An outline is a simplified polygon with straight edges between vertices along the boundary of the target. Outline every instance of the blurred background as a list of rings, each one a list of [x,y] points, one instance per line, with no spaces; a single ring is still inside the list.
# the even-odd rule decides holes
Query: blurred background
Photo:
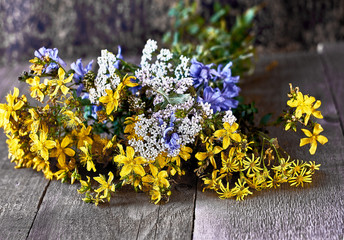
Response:
[[[168,16],[169,9],[178,1],[152,0],[110,0],[106,1],[82,0],[0,0],[0,65],[12,65],[19,61],[26,61],[32,58],[34,50],[42,46],[59,49],[59,55],[64,59],[76,59],[82,57],[99,55],[101,49],[106,49],[117,52],[117,45],[122,45],[125,56],[139,54],[147,39],[152,38],[160,41],[164,33],[170,29],[174,19]],[[262,7],[255,16],[254,25],[252,29],[256,36],[254,44],[259,52],[270,52],[303,51],[314,50],[318,42],[333,42],[343,40],[344,36],[344,0],[253,0],[221,0],[221,4],[230,4],[230,14],[234,19],[236,14],[242,14],[245,9],[257,5]],[[198,1],[198,8],[202,8],[202,14],[205,18],[213,14],[213,0]]]

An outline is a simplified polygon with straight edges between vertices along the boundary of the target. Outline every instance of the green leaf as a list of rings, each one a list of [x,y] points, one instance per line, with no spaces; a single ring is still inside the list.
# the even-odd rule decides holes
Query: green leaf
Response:
[[[222,17],[227,13],[225,9],[222,8],[222,9],[218,11],[210,18],[210,22],[213,23],[215,23],[219,21],[221,17]]]

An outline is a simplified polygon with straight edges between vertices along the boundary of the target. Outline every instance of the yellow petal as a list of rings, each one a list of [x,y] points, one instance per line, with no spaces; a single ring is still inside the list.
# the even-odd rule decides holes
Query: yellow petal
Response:
[[[317,123],[318,124],[315,124],[313,131],[313,135],[317,135],[323,131],[323,129],[321,125]]]
[[[127,157],[130,159],[133,159],[135,154],[135,152],[133,148],[134,147],[128,146],[126,150]]]
[[[65,75],[65,70],[64,72],[63,68],[59,68],[58,71],[59,79],[62,80],[63,80]]]
[[[112,101],[108,103],[106,107],[106,111],[107,115],[110,115],[113,110],[114,110],[115,106],[115,102],[113,101]]]
[[[114,157],[114,162],[120,163],[124,164],[128,160],[126,156],[122,155],[118,155]]]
[[[328,140],[325,136],[319,135],[317,137],[317,141],[323,145],[324,144],[328,142]]]
[[[45,144],[44,144],[46,148],[51,149],[55,147],[56,146],[56,142],[51,140],[49,140],[45,141]]]
[[[132,170],[132,168],[130,166],[126,165],[124,165],[120,173],[120,176],[123,177],[129,175]]]
[[[62,84],[61,89],[62,93],[65,95],[68,93],[69,89],[69,88],[63,85]]]
[[[75,155],[75,151],[73,149],[69,148],[65,148],[64,151],[65,154],[72,157],[73,156]]]
[[[230,138],[227,136],[226,135],[223,139],[223,149],[227,149],[230,144]]]
[[[215,146],[213,152],[216,154],[220,153],[220,152],[224,149],[219,146]]]
[[[207,159],[208,154],[204,152],[198,152],[198,154],[197,152],[195,156],[196,158],[197,159],[201,161],[203,161],[206,157]]]
[[[323,117],[321,113],[321,111],[313,111],[312,114],[313,116],[319,119],[322,119]]]
[[[313,106],[314,109],[316,109],[320,107],[321,105],[321,101],[319,100],[317,100],[315,104]]]
[[[214,132],[214,136],[218,138],[219,138],[223,137],[226,133],[226,130],[222,129],[220,130],[218,130]]]
[[[301,129],[307,137],[312,137],[313,135],[309,130],[305,129]]]
[[[142,177],[142,181],[145,182],[152,183],[156,180],[150,175],[145,175],[147,176]]]
[[[153,176],[157,176],[158,172],[158,168],[151,164],[149,166],[152,174]]]
[[[309,150],[310,154],[313,155],[315,154],[317,148],[317,144],[315,140],[314,142],[311,143],[311,148]]]
[[[145,174],[145,172],[142,166],[141,165],[137,165],[133,167],[134,172],[139,175],[142,176],[146,175]]]
[[[231,133],[231,138],[237,142],[240,142],[241,141],[241,137],[240,134],[236,133],[232,134]]]
[[[302,138],[300,141],[300,147],[301,147],[307,144],[309,144],[313,141],[309,138]]]

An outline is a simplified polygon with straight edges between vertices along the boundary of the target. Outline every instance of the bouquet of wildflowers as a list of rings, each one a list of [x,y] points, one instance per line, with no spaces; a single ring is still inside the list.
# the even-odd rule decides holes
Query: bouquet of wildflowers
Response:
[[[7,103],[0,105],[0,125],[6,133],[10,159],[19,168],[32,168],[43,172],[46,178],[72,183],[81,182],[80,193],[85,194],[84,201],[96,204],[110,200],[123,185],[130,185],[137,190],[146,192],[155,204],[169,200],[172,184],[178,183],[178,176],[184,175],[188,171],[198,176],[203,183],[203,188],[217,192],[220,198],[235,198],[240,201],[255,191],[278,187],[283,183],[288,183],[292,186],[299,186],[311,182],[312,176],[319,167],[315,162],[306,162],[292,158],[279,146],[276,138],[271,138],[260,129],[253,126],[251,116],[244,114],[248,107],[237,100],[240,89],[238,85],[239,77],[231,75],[232,62],[222,65],[206,64],[175,53],[167,49],[159,50],[156,41],[148,40],[142,52],[141,62],[138,66],[123,60],[120,47],[117,55],[103,49],[97,60],[98,67],[94,70],[92,61],[84,67],[80,58],[71,65],[71,69],[67,70],[65,62],[58,56],[58,49],[47,49],[43,47],[35,52],[35,58],[31,60],[31,71],[23,73],[19,80],[28,82],[31,100],[24,95],[20,96],[18,88],[6,96]],[[295,132],[300,125],[306,137],[301,139],[300,146],[311,144],[310,153],[315,154],[317,143],[326,144],[327,138],[319,134],[324,129],[312,119],[323,118],[319,109],[321,102],[313,97],[301,93],[298,88],[291,88],[286,110],[281,119],[287,130],[292,128]]]

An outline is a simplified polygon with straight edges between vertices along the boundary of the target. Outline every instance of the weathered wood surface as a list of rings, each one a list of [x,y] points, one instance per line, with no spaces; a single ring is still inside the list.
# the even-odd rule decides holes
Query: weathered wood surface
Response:
[[[314,160],[322,164],[321,169],[314,177],[313,184],[303,188],[292,188],[284,185],[281,189],[258,192],[240,203],[234,200],[219,200],[214,192],[201,192],[201,186],[196,187],[194,178],[185,179],[185,183],[175,188],[171,200],[167,205],[156,206],[150,203],[147,195],[128,190],[119,192],[108,205],[97,207],[82,202],[81,197],[76,191],[78,185],[63,184],[56,181],[47,181],[41,174],[29,169],[14,170],[8,159],[4,135],[0,135],[0,148],[2,155],[0,165],[0,239],[193,239],[342,239],[344,235],[344,188],[344,140],[340,122],[341,90],[332,83],[342,84],[343,78],[341,72],[340,63],[331,64],[344,58],[344,49],[327,54],[326,49],[332,49],[326,45],[323,54],[305,53],[282,54],[265,56],[260,59],[254,76],[244,81],[242,94],[248,96],[247,101],[255,100],[261,115],[282,109],[285,105],[289,82],[321,100],[324,119],[320,121],[325,130],[324,134],[328,137],[329,143],[318,148],[316,158],[309,155],[307,146],[299,149],[298,145],[300,137],[277,130],[272,131],[279,139],[280,144],[293,155],[303,160]],[[0,70],[1,84],[0,94],[1,102],[4,102],[4,95],[16,85],[22,90],[25,85],[17,83],[16,78],[28,64]],[[276,59],[279,65],[268,72],[264,68]]]
[[[344,53],[343,55],[344,49],[344,43],[340,44],[333,44],[319,45],[318,50],[324,65],[325,73],[330,85],[330,90],[333,94],[334,102],[338,111],[338,114],[340,118],[342,129],[344,126]]]
[[[344,226],[344,181],[343,177],[344,171],[344,141],[336,109],[331,95],[322,63],[320,57],[316,54],[295,53],[293,54],[264,57],[259,63],[255,75],[243,84],[243,94],[255,100],[261,115],[284,108],[289,90],[288,82],[295,86],[299,86],[302,92],[307,93],[322,101],[322,112],[325,118],[319,121],[325,129],[324,135],[328,137],[329,143],[325,146],[319,146],[315,158],[308,153],[308,147],[298,148],[299,139],[302,135],[285,134],[282,130],[272,132],[278,136],[280,145],[297,158],[307,160],[314,160],[318,163],[322,164],[321,171],[314,175],[313,183],[304,188],[298,188],[283,186],[279,189],[259,192],[242,202],[217,200],[213,193],[197,194],[195,213],[194,234],[195,239],[211,239],[215,238],[222,239],[342,239]],[[265,71],[265,67],[273,61],[278,61],[278,66],[270,71]]]

